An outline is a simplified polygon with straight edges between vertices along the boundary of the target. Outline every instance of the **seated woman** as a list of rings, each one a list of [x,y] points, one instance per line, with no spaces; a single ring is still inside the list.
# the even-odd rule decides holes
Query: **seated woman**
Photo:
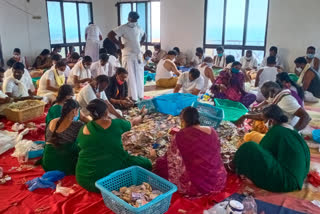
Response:
[[[25,71],[23,63],[17,62],[12,66],[12,75],[4,79],[3,88],[4,93],[6,93],[9,97],[14,98],[19,98],[23,97],[25,98],[29,98],[29,96],[33,96],[33,93],[28,87],[23,80],[23,75]]]
[[[61,86],[65,84],[65,77],[64,72],[66,68],[66,62],[62,60],[61,60],[56,63],[56,64],[54,68],[52,68],[44,73],[40,79],[39,84],[39,88],[37,92],[37,96],[41,96],[46,98],[47,102],[51,103],[56,99],[58,91]]]
[[[59,118],[61,115],[63,104],[64,104],[66,100],[70,99],[74,96],[73,89],[71,86],[66,84],[67,85],[62,85],[59,89],[57,97],[48,111],[46,118],[46,125],[48,126],[51,120],[56,119],[54,118]]]
[[[291,95],[296,98],[296,99],[301,106],[303,106],[304,95],[304,91],[303,91],[302,87],[298,86],[294,81],[292,81],[287,72],[280,72],[282,73],[278,73],[276,77],[277,77],[277,83],[284,89],[288,89],[291,91]]]
[[[90,56],[85,56],[82,60],[75,64],[73,68],[71,69],[70,74],[68,78],[67,83],[77,88],[79,88],[81,85],[82,84],[86,83],[91,82],[92,78],[91,72],[90,68],[92,63],[92,60]]]
[[[41,55],[37,56],[33,65],[34,68],[37,69],[49,69],[52,65],[52,63],[50,57],[50,51],[48,49],[44,49],[40,54]]]
[[[212,69],[213,65],[213,61],[212,57],[205,57],[202,64],[199,65],[198,68],[204,80],[204,86],[202,90],[201,89],[201,93],[206,93],[206,92],[210,87],[211,89],[212,83],[213,85],[215,80],[214,77],[213,71]]]
[[[156,165],[155,172],[162,177],[176,184],[180,193],[185,194],[191,197],[197,197],[206,194],[219,192],[223,190],[226,183],[227,173],[224,167],[220,154],[220,145],[219,138],[216,132],[212,127],[200,126],[199,115],[198,110],[192,107],[187,107],[182,111],[180,116],[183,129],[176,134],[171,143],[166,154],[157,160]]]
[[[179,77],[181,73],[178,70],[174,62],[174,60],[177,54],[175,51],[169,51],[167,55],[162,59],[160,59],[156,69],[156,74],[155,81],[156,79],[156,84],[158,87],[167,88],[173,88],[175,87]],[[175,74],[177,77],[172,76]]]
[[[221,71],[219,75],[216,79],[215,83],[211,88],[212,93],[213,93],[215,98],[226,99],[233,100],[231,101],[241,102],[244,106],[248,107],[256,100],[256,96],[253,94],[247,93],[244,89],[245,75],[240,71],[241,67],[241,63],[236,61],[232,65],[231,72],[229,69],[225,69]]]
[[[296,73],[299,77],[297,84],[301,86],[305,92],[305,101],[308,102],[317,102],[320,97],[320,78],[316,70],[311,67],[307,62],[307,60],[303,57],[299,57],[294,61],[296,65]]]
[[[288,89],[282,89],[278,83],[270,81],[263,84],[261,88],[261,92],[263,96],[264,96],[266,100],[253,108],[258,110],[264,108],[268,105],[275,104],[282,110],[289,120],[289,124],[299,131],[303,129],[307,126],[311,119],[306,111],[297,101],[291,94],[291,91]],[[259,113],[248,113],[240,118],[239,123],[245,119],[259,120],[264,121],[263,114]]]
[[[271,105],[263,110],[264,118],[273,124],[273,125],[259,144],[252,142],[244,143],[238,150],[235,155],[234,161],[237,173],[245,176],[251,180],[257,186],[266,190],[274,192],[289,192],[297,190],[301,190],[304,180],[309,172],[310,160],[310,154],[309,149],[306,143],[299,133],[293,129],[293,127],[287,124],[288,118],[277,105]]]
[[[118,119],[111,120],[108,116],[107,104],[102,100],[96,99],[91,101],[87,107],[87,109],[91,114],[93,121],[91,121],[80,130],[77,141],[80,149],[79,156],[76,168],[76,178],[79,185],[89,191],[96,192],[100,192],[95,186],[95,182],[99,179],[104,177],[115,171],[136,165],[136,166],[140,166],[151,171],[152,166],[151,161],[143,157],[129,155],[128,152],[123,149],[122,140],[121,138],[122,134],[130,130],[132,126],[136,125],[141,122],[142,118],[141,116],[134,118],[131,122],[126,120]]]
[[[43,157],[41,161],[43,169],[46,171],[58,170],[63,172],[67,175],[74,175],[77,161],[78,154],[78,150],[76,140],[79,131],[83,125],[83,123],[78,121],[74,121],[74,118],[78,116],[79,105],[76,101],[72,99],[68,99],[63,105],[61,115],[61,117],[52,120],[46,130],[46,137],[47,141],[44,149]]]
[[[134,106],[134,102],[129,98],[128,93],[128,86],[126,80],[128,77],[128,72],[123,68],[117,68],[116,74],[112,77],[109,80],[109,85],[105,92],[108,99],[115,108],[120,109],[126,109]]]
[[[227,66],[226,60],[226,56],[225,56],[223,47],[219,47],[215,50],[217,51],[217,55],[214,56],[213,61],[213,65],[214,63],[213,68],[216,69],[220,69],[225,68],[226,64]]]
[[[179,92],[182,88],[182,93],[189,93],[194,95],[198,95],[203,88],[204,84],[204,81],[202,76],[201,75],[199,70],[194,68],[192,68],[189,72],[185,72],[180,75],[176,86],[174,90],[174,93],[179,93]]]

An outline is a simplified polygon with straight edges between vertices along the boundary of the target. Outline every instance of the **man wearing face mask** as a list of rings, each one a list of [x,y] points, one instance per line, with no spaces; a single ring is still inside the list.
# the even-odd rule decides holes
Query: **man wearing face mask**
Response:
[[[315,57],[316,50],[315,47],[311,46],[307,48],[306,57],[307,62],[309,63],[312,68],[318,72],[319,70],[319,60],[320,62],[319,58]]]
[[[91,82],[92,78],[91,72],[90,68],[92,63],[92,60],[90,56],[85,56],[84,58],[76,63],[70,72],[70,74],[68,78],[67,83],[75,87],[76,88],[80,88],[81,86],[81,84],[85,84],[86,83]]]
[[[199,70],[195,68],[192,68],[189,72],[185,72],[179,76],[179,78],[176,86],[174,90],[174,93],[179,93],[179,92],[182,88],[182,93],[189,93],[194,95],[198,95],[203,88],[204,84],[204,81],[202,76],[201,75]]]
[[[167,53],[166,51],[161,49],[161,45],[160,44],[156,44],[154,47],[154,50],[153,55],[151,59],[151,61],[157,64],[158,62],[159,64],[159,61],[165,57]]]
[[[143,59],[144,69],[145,71],[149,71],[153,73],[155,73],[156,72],[153,67],[149,66],[149,62],[150,62],[152,56],[152,52],[150,50],[146,50],[144,54],[143,55]]]
[[[156,84],[157,86],[163,88],[174,88],[176,85],[179,77],[181,73],[178,70],[174,62],[175,58],[177,54],[176,52],[172,50],[173,51],[169,51],[166,57],[160,60],[157,66],[156,73],[156,78],[155,76]],[[172,76],[175,74],[177,77]]]
[[[144,42],[146,37],[144,32],[141,27],[138,26],[137,22],[139,18],[138,13],[134,12],[130,12],[128,18],[128,23],[120,26],[108,33],[108,38],[116,44],[122,49],[122,64],[124,68],[128,71],[128,81],[129,95],[133,100],[137,101],[144,98],[144,68],[142,56],[140,48],[141,44]],[[115,36],[121,37],[121,40],[117,40]]]
[[[128,86],[126,80],[128,76],[128,72],[123,68],[117,68],[116,74],[108,80],[110,81],[108,88],[105,91],[109,101],[118,109],[127,109],[134,106],[134,102],[129,98],[128,93]]]
[[[92,77],[94,78],[100,75],[104,75],[111,76],[112,71],[111,70],[109,75],[109,62],[108,64],[109,56],[105,53],[102,54],[100,54],[100,60],[96,62],[92,63],[91,67],[90,71],[91,70]]]
[[[213,60],[214,66],[212,66],[216,69],[220,69],[225,67],[226,65],[226,58],[225,56],[223,47],[219,47],[215,50],[217,51],[217,55],[214,56]]]
[[[299,131],[303,129],[307,126],[311,119],[307,112],[306,112],[292,95],[290,89],[282,89],[278,83],[270,81],[263,84],[261,88],[261,92],[266,100],[257,106],[253,108],[253,110],[262,109],[266,106],[271,104],[275,104],[279,106],[288,118],[289,119],[288,123],[292,126]],[[240,118],[239,121],[241,122],[245,119],[261,120],[262,122],[264,119],[262,113],[257,113],[251,114],[249,113]]]
[[[208,57],[205,57],[202,64],[200,65],[199,66],[199,70],[204,80],[204,86],[201,92],[204,93],[210,88],[212,84],[214,84],[215,79],[214,78],[213,70],[212,69],[213,65],[213,61],[212,57],[206,56]],[[209,82],[210,79],[210,84]]]
[[[305,92],[304,96],[304,100],[307,102],[318,102],[320,97],[320,80],[319,73],[312,68],[310,64],[308,64],[306,59],[303,57],[298,57],[294,62],[296,65],[296,71],[298,71],[297,76],[298,74],[299,78],[297,82],[298,85],[302,87]]]
[[[64,73],[66,69],[66,62],[62,60],[59,60],[55,65],[54,67],[44,73],[40,79],[39,84],[39,88],[36,95],[40,96],[45,97],[47,102],[52,103],[56,98],[58,94],[58,91],[61,86],[65,84],[65,77]]]
[[[173,50],[175,50],[177,52],[177,56],[175,60],[175,64],[178,66],[186,66],[187,58],[185,54],[181,52],[179,48],[178,47],[174,47]]]
[[[87,106],[90,102],[91,101],[95,99],[100,99],[104,101],[107,104],[109,113],[110,113],[109,117],[113,119],[118,118],[123,118],[122,115],[121,111],[115,109],[114,107],[109,101],[105,93],[105,91],[107,88],[109,84],[109,78],[105,75],[101,75],[94,78],[92,82],[81,89],[77,97],[77,101],[78,101],[81,108],[81,114],[88,118],[90,117],[90,113],[89,112],[86,108]]]
[[[247,50],[245,56],[241,57],[240,62],[242,64],[242,68],[241,69],[245,71],[247,71],[256,70],[258,66],[257,60],[256,60],[254,56],[253,58],[252,51],[253,50]]]

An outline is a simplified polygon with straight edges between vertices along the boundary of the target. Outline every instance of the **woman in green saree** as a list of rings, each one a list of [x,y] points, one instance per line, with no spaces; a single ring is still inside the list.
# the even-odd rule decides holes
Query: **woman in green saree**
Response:
[[[56,99],[53,103],[53,104],[50,108],[46,117],[46,125],[47,127],[52,119],[59,118],[61,115],[62,107],[66,100],[71,99],[73,96],[74,95],[72,86],[65,84],[67,85],[62,85],[59,89],[57,98]]]
[[[151,170],[152,166],[151,162],[149,159],[142,157],[129,155],[127,151],[124,150],[121,138],[122,134],[130,130],[132,126],[139,124],[142,120],[141,116],[134,118],[131,122],[121,119],[110,119],[108,116],[107,105],[103,100],[95,99],[88,104],[87,109],[90,113],[93,119],[83,127],[80,131],[77,139],[80,150],[76,170],[76,178],[79,185],[91,192],[100,192],[95,186],[95,182],[99,179],[104,177],[115,171],[135,165]],[[150,151],[151,154],[154,151]]]
[[[274,192],[289,192],[297,190],[301,190],[304,180],[309,172],[310,160],[310,152],[306,143],[299,133],[293,129],[293,127],[288,124],[287,125],[288,119],[277,105],[271,105],[263,110],[264,118],[273,124],[273,125],[259,144],[252,142],[248,142],[243,144],[236,153],[234,161],[236,168],[236,172],[241,175],[244,175],[252,181],[257,186],[266,190]]]
[[[43,157],[41,161],[43,169],[46,171],[58,170],[63,171],[67,175],[74,175],[78,154],[78,148],[76,144],[76,139],[80,129],[84,124],[78,121],[74,121],[74,118],[78,116],[79,105],[76,101],[72,99],[68,99],[63,105],[61,115],[61,117],[53,119],[49,124],[46,130],[46,137],[47,141],[44,150]]]

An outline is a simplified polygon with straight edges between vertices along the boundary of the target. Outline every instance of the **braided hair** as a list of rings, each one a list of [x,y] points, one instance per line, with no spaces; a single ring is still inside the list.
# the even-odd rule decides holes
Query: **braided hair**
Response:
[[[63,106],[60,118],[59,119],[56,124],[55,128],[50,139],[49,138],[49,142],[56,146],[60,145],[57,142],[58,139],[57,134],[56,132],[59,127],[60,126],[62,122],[66,117],[72,110],[80,108],[79,107],[79,103],[76,101],[72,99],[67,99],[69,100],[66,100]]]
[[[59,88],[58,95],[56,99],[53,103],[52,105],[54,105],[54,104],[63,102],[66,98],[68,96],[72,96],[73,94],[73,89],[71,85],[70,85],[67,84],[63,85]]]

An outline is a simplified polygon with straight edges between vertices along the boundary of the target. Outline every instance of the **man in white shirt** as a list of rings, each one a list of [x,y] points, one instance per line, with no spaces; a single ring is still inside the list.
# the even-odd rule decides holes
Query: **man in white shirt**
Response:
[[[91,74],[93,78],[94,78],[100,75],[105,75],[110,77],[112,75],[112,71],[109,71],[109,62],[108,64],[109,57],[106,53],[102,53],[99,58],[100,60],[96,62],[92,63],[91,68]]]
[[[23,82],[27,89],[28,90],[30,90],[33,94],[35,91],[35,87],[32,81],[31,75],[30,74],[28,70],[24,68],[24,72],[22,78],[21,77],[21,82]],[[12,71],[13,64],[17,62],[12,58],[7,61],[7,64],[8,68],[5,72],[4,75],[4,79],[8,78],[8,77],[12,76],[13,72]]]
[[[247,50],[245,56],[241,57],[240,62],[242,65],[242,69],[243,71],[247,71],[256,70],[258,66],[257,60],[256,59],[252,54],[252,50]]]
[[[201,47],[197,47],[199,48],[196,48],[196,52],[192,59],[191,59],[190,63],[190,67],[195,67],[199,66],[202,62],[204,57],[204,52],[202,48]]]
[[[82,88],[77,96],[77,101],[78,101],[81,108],[81,112],[85,117],[91,116],[89,112],[86,108],[90,101],[94,100],[95,99],[101,99],[105,101],[108,107],[109,115],[112,119],[118,118],[122,118],[121,111],[115,109],[113,105],[109,102],[105,93],[105,90],[108,86],[109,82],[109,78],[105,75],[100,75],[95,78],[91,83]]]
[[[279,70],[283,70],[284,69],[282,60],[281,59],[279,55],[278,54],[278,48],[274,46],[272,46],[269,50],[269,55],[268,57],[267,55],[264,59],[261,64],[261,67],[265,67],[267,64],[267,59],[269,56],[272,56],[276,57],[276,66]]]
[[[26,97],[31,96],[33,95],[32,91],[27,89],[26,85],[21,81],[23,76],[24,70],[24,66],[22,63],[18,62],[17,62],[13,65],[12,70],[12,75],[11,75],[7,78],[5,78],[3,85],[3,92],[8,96],[13,98]]]
[[[85,30],[85,40],[86,38],[85,54],[86,56],[90,56],[94,62],[97,61],[98,61],[99,56],[100,42],[102,39],[102,35],[100,30],[99,27],[92,22],[90,22],[88,27]]]
[[[129,12],[128,23],[120,26],[108,33],[108,38],[116,44],[122,49],[122,64],[124,68],[128,71],[129,75],[128,80],[129,95],[135,102],[139,99],[143,99],[144,95],[144,68],[142,56],[141,52],[140,47],[146,36],[143,30],[137,25],[137,21],[139,17],[138,13],[134,12]],[[115,36],[121,37],[121,41],[117,40]]]
[[[40,79],[39,83],[39,87],[37,93],[38,96],[41,96],[45,98],[45,102],[50,103],[52,103],[56,98],[57,97],[59,88],[64,84],[65,84],[65,77],[64,73],[66,69],[66,62],[62,60],[61,60],[57,62],[56,63],[54,67],[44,73]]]
[[[156,78],[155,76],[156,84],[157,86],[163,88],[173,88],[176,86],[178,79],[178,78],[181,74],[178,70],[174,62],[175,58],[177,54],[176,51],[169,51],[166,57],[160,60],[157,66],[156,73]],[[173,75],[174,74],[178,77],[174,77]]]
[[[77,88],[81,87],[80,86],[80,84],[83,84],[91,81],[92,79],[92,77],[90,69],[92,62],[92,60],[90,56],[85,56],[82,61],[77,62],[73,68],[72,69],[68,78],[67,83]]]
[[[194,95],[198,95],[203,88],[204,86],[204,81],[202,76],[200,75],[200,71],[197,69],[193,68],[188,72],[181,74],[179,78],[176,86],[174,90],[174,93],[178,93],[182,88],[182,93],[189,93]]]

